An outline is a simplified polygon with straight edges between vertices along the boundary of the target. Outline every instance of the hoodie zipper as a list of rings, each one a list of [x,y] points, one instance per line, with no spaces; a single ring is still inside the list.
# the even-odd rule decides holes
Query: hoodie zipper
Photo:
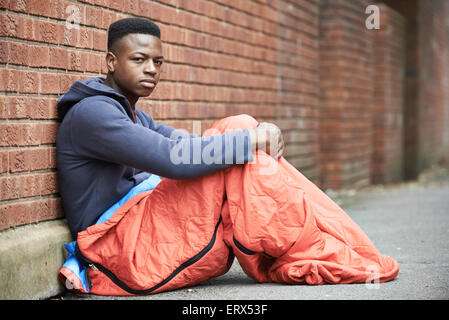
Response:
[[[94,262],[84,257],[79,249],[78,244],[76,244],[75,249],[75,254],[78,259],[86,264],[90,268],[96,271],[100,271],[106,275],[109,279],[126,292],[137,295],[148,294],[166,284],[178,274],[185,269],[193,264],[198,261],[210,251],[215,243],[217,231],[219,226],[222,221],[221,215],[215,227],[213,235],[209,243],[197,254],[183,263],[177,268],[165,279],[159,283],[150,288],[146,289],[135,289],[131,288],[122,281],[111,271],[100,264]],[[91,280],[86,278],[87,282],[89,286],[89,292],[92,287]],[[88,277],[88,270],[86,270],[86,274]]]

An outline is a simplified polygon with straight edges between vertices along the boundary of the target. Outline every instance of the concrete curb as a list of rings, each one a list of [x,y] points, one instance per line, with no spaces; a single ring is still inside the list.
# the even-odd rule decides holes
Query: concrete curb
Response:
[[[63,293],[65,289],[57,278],[58,272],[67,257],[63,244],[73,241],[65,219],[56,220],[23,226],[7,230],[0,232],[0,299],[43,299]]]

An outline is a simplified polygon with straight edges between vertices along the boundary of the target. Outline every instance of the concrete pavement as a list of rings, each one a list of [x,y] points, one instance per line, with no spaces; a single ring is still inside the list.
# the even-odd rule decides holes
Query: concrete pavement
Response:
[[[400,266],[399,275],[394,281],[371,285],[362,284],[309,286],[305,285],[258,284],[243,273],[236,259],[229,273],[193,287],[141,297],[109,297],[90,295],[65,294],[57,299],[75,299],[84,300],[107,299],[122,299],[169,300],[174,299],[217,300],[255,300],[272,299],[276,300],[365,299],[371,300],[412,299],[426,300],[449,299],[449,175],[430,180],[389,186],[374,187],[360,191],[346,191],[340,195],[328,192],[342,207],[367,234],[381,252],[396,259]]]

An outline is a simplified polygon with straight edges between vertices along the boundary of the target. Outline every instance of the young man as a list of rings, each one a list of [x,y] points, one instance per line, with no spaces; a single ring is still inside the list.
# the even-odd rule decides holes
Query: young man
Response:
[[[159,80],[163,58],[159,27],[145,19],[123,19],[110,25],[106,60],[108,71],[107,77],[78,81],[59,99],[58,108],[62,120],[57,139],[57,160],[60,190],[64,211],[75,241],[65,246],[70,254],[59,275],[68,288],[75,288],[80,291],[104,295],[141,295],[190,286],[227,272],[236,256],[245,272],[258,282],[305,283],[311,284],[386,281],[394,279],[399,269],[396,260],[380,254],[371,241],[338,205],[283,158],[283,140],[279,129],[272,124],[262,123],[247,115],[234,116],[219,120],[201,137],[179,132],[173,128],[155,123],[151,117],[135,107],[138,98],[150,95]],[[173,161],[178,151],[188,150],[185,161]],[[264,156],[272,168],[266,169],[261,162],[251,161]],[[151,178],[159,176],[166,178],[151,187]]]
[[[273,149],[273,156],[278,159],[283,153],[283,142],[280,130],[273,124],[261,123],[257,129],[240,130],[219,135],[207,139],[183,133],[179,130],[162,124],[156,124],[151,116],[136,108],[136,103],[140,97],[147,97],[152,93],[159,81],[164,60],[159,27],[150,20],[138,18],[129,18],[117,21],[110,26],[108,34],[108,50],[106,57],[108,72],[106,78],[93,78],[75,82],[69,90],[58,100],[58,112],[62,121],[57,138],[57,164],[60,190],[63,208],[72,234],[75,240],[78,233],[96,222],[99,216],[108,208],[115,203],[133,187],[153,174],[174,179],[189,179],[206,175],[228,167],[234,164],[242,164],[252,160],[252,151],[256,150],[258,145]],[[195,161],[210,144],[221,150],[221,154],[217,152],[207,163]],[[180,163],[170,158],[174,150],[185,150],[189,149],[189,159]],[[240,141],[245,143],[244,152],[238,152],[235,147],[236,141]],[[278,142],[275,149],[270,147],[270,138]]]

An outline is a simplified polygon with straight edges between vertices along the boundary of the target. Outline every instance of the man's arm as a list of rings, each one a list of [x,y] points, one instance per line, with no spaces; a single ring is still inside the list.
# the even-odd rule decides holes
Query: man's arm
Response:
[[[73,147],[78,153],[86,157],[122,164],[165,177],[175,179],[187,179],[202,176],[229,167],[233,164],[252,161],[250,134],[248,130],[240,130],[210,137],[187,137],[179,136],[170,138],[148,128],[134,124],[120,108],[105,101],[96,102],[94,107],[89,103],[89,99],[85,99],[74,111],[71,131]],[[243,143],[243,148],[238,148],[239,143]]]
[[[284,142],[282,133],[278,127],[272,123],[262,122],[255,128],[248,129],[251,143],[251,150],[256,151],[254,150],[262,149],[269,154],[275,159],[282,157],[284,150]],[[151,116],[140,110],[138,111],[143,118],[141,121],[145,121],[145,125],[151,129],[167,137],[170,137],[176,129],[172,127],[156,123]],[[185,134],[185,137],[198,137],[198,135],[190,134],[186,131],[176,133]]]
[[[156,123],[152,117],[146,113],[141,110],[137,109],[137,114],[141,121],[142,121],[143,125],[159,133],[168,138],[170,138],[175,130],[180,130],[173,127],[165,125],[160,123]],[[190,135],[187,131],[183,131],[185,132],[185,137],[198,137],[197,135],[191,134]]]

